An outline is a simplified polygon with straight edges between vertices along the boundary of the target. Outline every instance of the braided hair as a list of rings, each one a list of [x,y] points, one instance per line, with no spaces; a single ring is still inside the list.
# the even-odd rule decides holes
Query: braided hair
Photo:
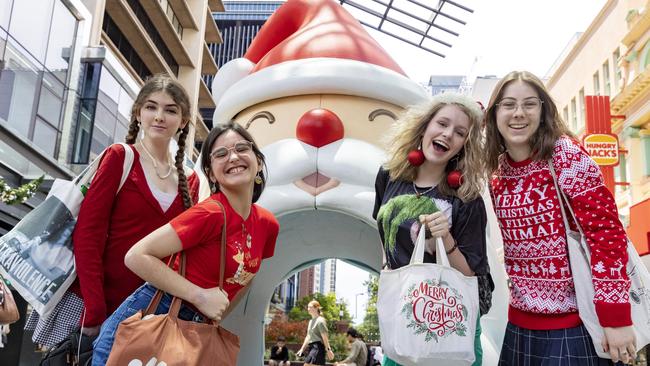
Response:
[[[150,95],[157,92],[164,92],[169,95],[180,108],[182,119],[186,123],[185,127],[179,130],[180,134],[178,138],[178,150],[175,157],[175,165],[178,176],[178,189],[181,195],[185,209],[191,207],[193,203],[189,190],[183,162],[185,157],[185,141],[189,132],[190,104],[187,93],[181,84],[167,74],[156,74],[146,80],[131,108],[131,115],[130,122],[125,142],[128,144],[135,144],[140,128],[139,122],[137,118],[141,109]]]

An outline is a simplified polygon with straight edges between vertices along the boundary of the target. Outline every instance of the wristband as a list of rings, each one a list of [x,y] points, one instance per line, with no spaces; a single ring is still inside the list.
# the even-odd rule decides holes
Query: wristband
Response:
[[[453,247],[448,250],[446,250],[446,254],[448,255],[454,252],[458,247],[457,241],[454,238],[454,243]]]

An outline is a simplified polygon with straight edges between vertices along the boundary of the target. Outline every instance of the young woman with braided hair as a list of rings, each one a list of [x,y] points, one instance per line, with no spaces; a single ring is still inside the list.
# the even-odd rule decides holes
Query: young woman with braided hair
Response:
[[[76,270],[78,277],[51,315],[42,320],[34,311],[25,328],[35,330],[33,340],[37,343],[49,347],[59,343],[82,324],[84,335],[97,335],[102,322],[144,281],[124,266],[125,253],[137,242],[151,232],[165,224],[191,206],[196,200],[198,192],[198,176],[183,167],[185,144],[190,116],[190,103],[186,92],[178,82],[166,75],[156,75],[146,81],[133,104],[131,112],[131,121],[126,139],[127,143],[134,153],[134,161],[129,174],[122,188],[118,190],[125,153],[123,145],[114,144],[107,149],[82,203],[73,237]],[[169,152],[171,140],[176,136],[179,141],[174,165]]]

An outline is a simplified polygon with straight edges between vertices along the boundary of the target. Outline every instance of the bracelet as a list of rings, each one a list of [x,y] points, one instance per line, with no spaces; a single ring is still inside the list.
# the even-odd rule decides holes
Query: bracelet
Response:
[[[454,238],[454,244],[452,248],[448,250],[446,250],[446,254],[448,255],[454,252],[458,247],[457,241]]]

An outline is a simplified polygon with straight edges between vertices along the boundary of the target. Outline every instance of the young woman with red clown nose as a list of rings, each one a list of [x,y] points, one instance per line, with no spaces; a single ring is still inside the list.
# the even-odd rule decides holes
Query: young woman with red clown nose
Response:
[[[486,249],[486,210],[481,196],[484,180],[481,157],[483,149],[481,129],[483,113],[479,104],[466,96],[453,93],[446,93],[434,97],[426,103],[407,109],[394,126],[388,137],[388,160],[378,172],[375,185],[376,195],[373,217],[377,219],[379,233],[383,244],[388,266],[393,270],[409,264],[420,226],[425,224],[428,229],[424,262],[435,263],[435,237],[441,237],[451,266],[468,276],[478,276],[481,315],[487,313],[491,304],[491,293],[494,287],[489,271]],[[475,336],[475,365],[481,365],[482,355],[479,323]],[[385,358],[383,365],[396,365],[395,361]]]

